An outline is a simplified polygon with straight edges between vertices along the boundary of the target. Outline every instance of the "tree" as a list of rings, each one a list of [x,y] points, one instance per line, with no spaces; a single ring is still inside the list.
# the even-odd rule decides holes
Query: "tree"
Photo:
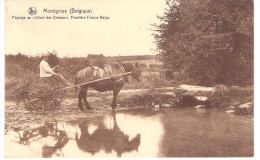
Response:
[[[169,69],[169,70],[181,73],[184,78],[196,84],[205,85],[213,85],[217,83],[231,84],[234,83],[252,83],[252,75],[253,66],[248,64],[253,62],[253,0],[198,0],[194,1],[186,0],[166,0],[167,7],[163,16],[158,18],[162,20],[161,24],[156,26],[155,40],[157,45],[157,48],[162,56],[162,62],[164,63],[164,67]],[[242,49],[241,46],[247,47]]]

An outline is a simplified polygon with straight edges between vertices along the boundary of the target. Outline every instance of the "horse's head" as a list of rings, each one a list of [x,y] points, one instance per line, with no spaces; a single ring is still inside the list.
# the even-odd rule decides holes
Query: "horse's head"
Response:
[[[131,63],[127,62],[129,63],[122,63],[122,65],[125,71],[128,72],[132,72],[132,74],[131,74],[133,78],[133,79],[137,79],[135,80],[140,81],[141,71],[139,68],[138,63],[139,62],[133,63]]]
[[[132,71],[132,77],[138,81],[139,82],[140,81],[141,71],[139,68],[138,63],[138,62],[135,63],[131,65],[133,65],[132,69],[131,73]]]

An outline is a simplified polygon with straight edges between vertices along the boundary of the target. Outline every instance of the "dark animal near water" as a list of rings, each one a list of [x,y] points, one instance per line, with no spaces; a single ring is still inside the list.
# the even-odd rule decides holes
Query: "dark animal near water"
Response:
[[[82,111],[84,110],[82,100],[84,101],[86,109],[90,110],[92,108],[87,101],[87,91],[89,87],[93,88],[97,91],[102,92],[109,91],[113,91],[113,100],[111,106],[113,110],[116,108],[117,104],[116,102],[117,96],[127,80],[127,76],[121,76],[113,77],[113,76],[121,74],[128,72],[132,72],[131,76],[138,81],[140,81],[140,70],[138,66],[138,63],[133,64],[128,63],[126,64],[116,63],[109,66],[105,66],[102,70],[101,68],[97,69],[93,67],[88,66],[78,72],[75,77],[75,81],[74,84],[78,84],[96,79],[104,78],[107,77],[111,77],[110,79],[86,85],[81,86],[80,89],[78,96],[79,109]]]

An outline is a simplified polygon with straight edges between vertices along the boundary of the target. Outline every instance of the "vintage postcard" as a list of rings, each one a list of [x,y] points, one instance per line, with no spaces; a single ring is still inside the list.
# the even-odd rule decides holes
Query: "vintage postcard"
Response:
[[[147,158],[203,158],[207,157],[222,158],[255,158],[254,117],[254,0],[93,0],[5,0],[2,7],[4,12],[3,49],[4,86],[3,123],[3,158],[120,158],[132,157]]]

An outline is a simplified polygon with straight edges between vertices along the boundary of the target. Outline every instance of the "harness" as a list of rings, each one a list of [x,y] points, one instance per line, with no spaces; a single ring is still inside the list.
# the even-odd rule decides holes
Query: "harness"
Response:
[[[92,65],[92,67],[94,71],[93,77],[94,79],[98,78],[98,75],[100,75],[100,78],[107,77],[111,77],[107,80],[109,81],[110,91],[115,89],[116,84],[123,80],[125,78],[123,77],[122,77],[117,80],[114,79],[116,78],[112,78],[112,72],[111,67],[107,65],[108,66],[104,66],[104,68],[95,67],[95,69]],[[120,69],[122,73],[126,73],[125,69],[121,63],[119,62],[115,64],[117,65],[116,66]],[[99,74],[98,72],[99,70]]]
[[[114,90],[115,89],[115,85],[119,82],[123,80],[123,78],[121,78],[113,82],[111,81],[111,77],[109,80],[110,82],[111,90]],[[126,73],[126,72],[123,66],[120,62],[118,62],[118,66],[122,72],[122,73]]]

